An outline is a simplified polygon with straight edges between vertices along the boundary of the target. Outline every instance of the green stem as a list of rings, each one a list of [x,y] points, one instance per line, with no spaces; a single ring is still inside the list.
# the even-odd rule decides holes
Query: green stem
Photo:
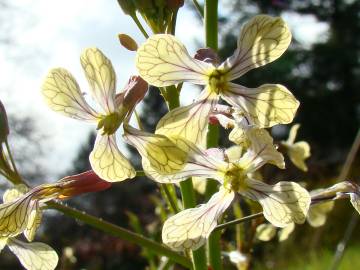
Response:
[[[165,246],[145,237],[118,226],[102,220],[98,218],[80,211],[63,205],[58,203],[53,202],[49,202],[48,205],[51,209],[55,209],[63,213],[68,216],[72,217],[81,221],[91,226],[111,235],[115,236],[141,246],[141,247],[149,249],[153,252],[169,258],[173,261],[187,268],[191,268],[191,262],[185,257],[176,252],[173,251]]]
[[[205,0],[205,4],[204,8],[205,12],[204,16],[205,34],[205,46],[211,48],[216,52],[218,48],[218,0]],[[209,262],[212,268],[218,270],[222,270],[221,251],[220,245],[221,233],[221,229],[213,232],[210,236],[208,240]],[[209,148],[218,146],[219,136],[219,130],[218,126],[214,125],[209,125],[208,129],[207,140],[207,147]],[[216,192],[218,183],[215,180],[209,179],[207,183],[205,196],[208,199]],[[197,1],[194,1],[195,6]]]
[[[174,188],[172,184],[161,184],[160,187],[160,189],[164,194],[167,201],[167,203],[170,207],[173,213],[175,214],[179,212],[179,209],[177,204],[176,195],[174,192]]]
[[[215,227],[214,231],[221,231],[221,230],[233,225],[234,225],[248,221],[252,220],[253,219],[258,218],[263,216],[263,214],[264,213],[261,212],[251,215],[238,219],[236,219],[232,221],[221,224]]]
[[[202,8],[198,2],[196,1],[198,0],[193,0],[193,3],[196,9],[201,17],[202,18],[204,18],[204,12]]]
[[[196,202],[195,195],[191,178],[180,183],[180,187],[183,204],[183,209],[192,208],[196,206]],[[193,266],[194,270],[207,270],[206,255],[205,248],[201,247],[192,253],[193,261]],[[179,92],[177,90],[175,86],[166,87],[166,101],[170,110],[174,109],[180,106],[179,96]]]
[[[146,31],[143,27],[141,23],[135,13],[129,16],[131,16],[131,17],[138,27],[140,31],[141,31],[145,38],[149,38],[149,36]]]

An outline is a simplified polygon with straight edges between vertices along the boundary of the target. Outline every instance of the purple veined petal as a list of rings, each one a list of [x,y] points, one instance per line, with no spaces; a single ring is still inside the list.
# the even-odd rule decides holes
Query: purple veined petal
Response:
[[[83,51],[80,60],[86,77],[90,86],[90,91],[91,95],[94,99],[100,106],[104,112],[104,114],[109,114],[115,111],[115,100],[116,78],[115,72],[112,65],[111,61],[97,48],[88,48]]]
[[[286,87],[278,84],[266,84],[256,88],[247,88],[243,86],[232,83],[229,83],[226,91],[221,92],[221,97],[231,105],[243,111],[250,119],[250,121],[260,128],[266,128],[271,127],[277,124],[287,124],[292,122],[300,103],[299,102]]]
[[[205,147],[206,145],[206,138],[209,120],[209,117],[214,107],[218,101],[218,96],[214,93],[209,92],[207,89],[204,89],[197,100],[191,104],[186,106],[175,108],[177,109],[172,110],[162,117],[158,123],[156,129],[156,133],[168,136],[180,136],[200,146]]]
[[[205,62],[197,60],[191,57],[183,44],[174,36],[166,34],[158,34],[152,36],[143,44],[140,47],[137,51],[136,58],[136,66],[141,77],[150,84],[159,87],[163,87],[173,85],[184,82],[189,82],[194,84],[205,85],[207,84],[209,74],[214,70],[214,66]]]
[[[90,154],[89,158],[91,166],[94,171],[98,176],[104,180],[111,182],[116,182],[121,181],[135,177],[136,173],[134,169],[128,160],[119,150],[116,141],[115,134],[111,135],[102,135],[102,130],[98,131],[98,132],[93,151]]]
[[[127,142],[136,148],[142,157],[142,163],[145,173],[152,179],[157,182],[164,183],[176,183],[185,180],[189,177],[194,176],[204,177],[217,179],[219,182],[223,182],[221,176],[218,172],[220,166],[226,167],[226,163],[211,156],[191,142],[181,137],[169,137],[159,134],[154,134],[145,132],[135,129],[128,125],[124,125],[125,132],[124,137]]]
[[[206,204],[202,204],[195,208],[190,208],[182,211],[171,217],[165,221],[162,232],[162,237],[164,244],[177,251],[182,251],[185,249],[190,249],[195,250],[204,245],[208,237],[217,225],[217,221],[226,210],[234,199],[235,193],[226,189],[221,187],[219,191],[212,196]]]
[[[80,120],[96,122],[98,117],[98,113],[94,111],[84,98],[80,90],[79,86],[77,82],[71,73],[65,69],[61,68],[56,68],[51,70],[50,70],[42,85],[42,94],[45,101],[48,105],[53,111],[57,112],[69,117]]]
[[[294,222],[300,224],[304,223],[310,206],[311,200],[309,192],[298,184],[294,182],[281,181],[274,185],[269,185],[260,181],[250,179],[246,179],[247,189],[240,194],[253,200],[257,201],[262,205],[265,218],[276,227],[285,227]]]
[[[237,42],[237,48],[233,55],[224,61],[219,68],[228,71],[230,81],[240,77],[248,71],[257,67],[265,65],[279,58],[287,49],[291,41],[292,36],[287,24],[279,17],[273,17],[266,15],[258,15],[247,22],[243,27]]]

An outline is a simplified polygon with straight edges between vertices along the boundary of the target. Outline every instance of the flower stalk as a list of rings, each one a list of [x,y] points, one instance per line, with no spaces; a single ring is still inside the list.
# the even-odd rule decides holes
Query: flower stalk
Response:
[[[205,35],[205,46],[211,48],[216,52],[218,48],[218,0],[206,0],[204,9]],[[220,247],[221,229],[212,233],[208,241],[208,246],[209,262],[212,268],[222,270],[221,255],[221,245]],[[208,128],[207,141],[207,148],[217,147],[219,139],[219,126],[209,124]],[[208,180],[206,187],[206,192],[205,196],[209,199],[217,190],[217,182],[214,180]]]

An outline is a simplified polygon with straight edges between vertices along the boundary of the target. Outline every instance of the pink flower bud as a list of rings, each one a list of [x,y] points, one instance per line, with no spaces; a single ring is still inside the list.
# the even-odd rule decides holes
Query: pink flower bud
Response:
[[[128,113],[132,111],[136,105],[138,103],[143,99],[148,89],[148,85],[146,81],[145,81],[139,76],[131,76],[127,84],[122,92],[116,95],[116,103],[117,107],[122,106],[127,109]]]
[[[58,183],[61,183],[61,191],[58,197],[60,199],[65,199],[85,193],[102,191],[108,189],[113,185],[111,183],[106,181],[102,179],[98,176],[91,170],[75,175],[68,176],[61,179]]]
[[[217,65],[220,63],[220,59],[218,55],[213,49],[209,48],[202,48],[198,50],[197,51],[194,57],[195,59],[209,63],[216,65]]]

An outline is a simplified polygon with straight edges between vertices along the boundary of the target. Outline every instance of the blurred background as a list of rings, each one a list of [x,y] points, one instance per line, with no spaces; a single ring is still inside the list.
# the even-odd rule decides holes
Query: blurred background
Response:
[[[32,184],[55,181],[64,176],[90,169],[88,159],[94,140],[94,127],[61,116],[49,110],[40,97],[40,87],[43,79],[49,69],[59,65],[70,70],[78,80],[83,91],[87,92],[87,85],[80,66],[79,57],[83,47],[98,46],[112,61],[118,76],[119,91],[125,84],[129,76],[136,73],[133,61],[134,54],[121,47],[117,39],[117,33],[128,33],[139,43],[145,41],[129,16],[124,15],[116,1],[85,0],[71,1],[0,0],[0,98],[8,111],[11,128],[10,143],[21,173]],[[307,141],[311,146],[311,156],[307,163],[309,170],[305,173],[296,168],[288,160],[286,172],[266,167],[263,172],[264,178],[276,182],[282,180],[305,182],[308,189],[327,187],[343,179],[337,179],[360,125],[360,0],[300,0],[288,1],[276,0],[268,1],[222,0],[219,7],[220,13],[219,53],[222,60],[233,53],[242,24],[254,15],[262,13],[281,16],[289,25],[293,34],[293,41],[287,52],[278,61],[249,72],[238,81],[242,84],[253,88],[265,83],[282,83],[302,102],[294,123],[301,123],[297,139]],[[59,269],[113,270],[146,269],[147,263],[139,247],[116,238],[111,237],[57,213],[49,211],[36,238],[54,247],[60,257]],[[313,228],[306,224],[299,226],[287,241],[279,243],[276,239],[266,243],[255,241],[250,251],[252,255],[251,269],[330,269],[338,243],[342,241],[353,212],[349,201],[337,202],[325,225],[319,228]],[[116,185],[110,190],[95,194],[85,195],[66,202],[70,205],[132,230],[140,223],[145,229],[144,233],[160,241],[159,232],[161,209],[157,201],[160,196],[158,188],[151,180],[137,178]],[[176,35],[185,43],[192,53],[204,45],[201,19],[190,1],[186,1],[185,6],[179,11]],[[156,89],[151,89],[141,105],[141,117],[146,129],[152,132],[158,120],[167,110]],[[343,259],[338,269],[360,269],[360,258],[359,225],[356,225],[347,244]],[[21,269],[15,257],[7,251],[1,253],[0,269]],[[271,131],[276,141],[286,140],[290,126],[275,126]],[[199,89],[185,85],[182,94],[182,103],[186,104],[196,97]],[[357,156],[347,179],[357,182],[359,178],[359,156]],[[136,166],[140,167],[139,159],[133,150],[121,145]],[[224,260],[228,263],[225,269],[237,269],[229,263],[229,257],[224,253]],[[2,179],[0,183],[3,191],[7,188],[6,181]],[[231,243],[231,234],[225,234],[224,238]],[[223,140],[222,146],[228,146],[228,142]]]

